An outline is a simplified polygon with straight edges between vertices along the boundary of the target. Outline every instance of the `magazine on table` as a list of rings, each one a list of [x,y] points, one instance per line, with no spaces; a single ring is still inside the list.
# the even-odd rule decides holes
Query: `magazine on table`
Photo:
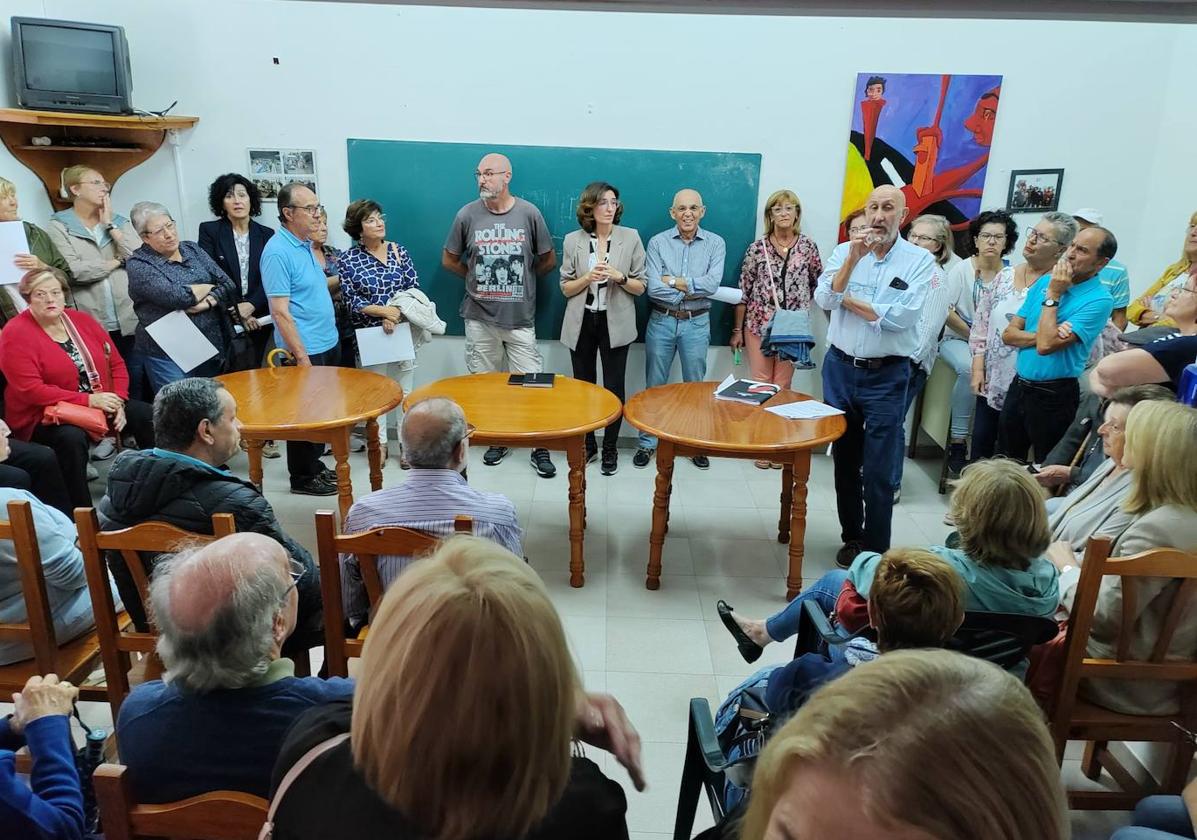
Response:
[[[730,375],[716,388],[714,395],[717,399],[735,401],[755,405],[761,405],[778,393],[782,389],[776,384],[745,379],[737,379]]]

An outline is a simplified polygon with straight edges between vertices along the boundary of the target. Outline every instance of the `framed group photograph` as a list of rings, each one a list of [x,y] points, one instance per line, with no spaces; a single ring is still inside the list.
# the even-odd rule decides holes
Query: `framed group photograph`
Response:
[[[248,149],[249,176],[260,192],[263,201],[276,201],[281,187],[290,182],[299,182],[318,193],[317,184],[315,154],[314,150],[276,149]]]
[[[1011,174],[1006,210],[1010,212],[1027,213],[1056,211],[1059,205],[1064,169],[1013,170]]]

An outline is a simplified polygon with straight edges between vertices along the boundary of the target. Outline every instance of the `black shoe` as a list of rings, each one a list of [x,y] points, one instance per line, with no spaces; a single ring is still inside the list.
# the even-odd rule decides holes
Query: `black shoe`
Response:
[[[327,481],[335,485],[337,481],[337,476],[335,470],[327,468],[322,468],[320,475],[322,477]]]
[[[701,470],[705,470],[709,469],[710,464],[708,456],[703,455],[699,455],[692,458],[692,462],[695,467]]]
[[[488,448],[483,457],[483,463],[488,466],[494,466],[498,464],[509,454],[510,450],[508,447],[493,446]]]
[[[967,463],[967,457],[966,444],[962,441],[949,443],[947,455],[947,474],[950,479],[958,479],[963,469]]]
[[[633,466],[638,469],[645,468],[654,457],[655,450],[642,448],[638,448],[633,458]]]
[[[597,445],[588,441],[585,445],[585,454],[584,463],[587,464],[594,463],[599,457]]]
[[[760,645],[751,640],[735,620],[732,614],[733,608],[721,599],[717,604],[717,612],[723,624],[736,641],[739,652],[746,662],[753,663],[761,656],[763,649]]]
[[[841,568],[846,569],[850,567],[856,558],[864,549],[863,545],[860,541],[854,540],[850,540],[843,545],[837,552],[836,557],[836,564]]]
[[[601,474],[607,476],[614,475],[618,469],[618,454],[616,449],[603,449],[601,459]]]
[[[305,478],[299,481],[291,481],[291,493],[300,495],[321,496],[329,496],[336,495],[338,491],[336,485],[330,482],[322,475],[318,475]]]
[[[551,460],[547,449],[539,448],[532,450],[530,458],[531,464],[541,478],[553,478],[556,474],[556,469]]]

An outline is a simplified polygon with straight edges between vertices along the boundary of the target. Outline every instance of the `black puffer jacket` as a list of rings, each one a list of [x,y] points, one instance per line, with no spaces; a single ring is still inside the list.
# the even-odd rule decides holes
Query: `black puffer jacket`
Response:
[[[146,521],[161,521],[195,533],[212,534],[212,514],[228,512],[234,516],[237,531],[261,533],[278,540],[293,558],[303,564],[307,571],[298,583],[298,624],[295,632],[284,647],[284,655],[323,643],[319,572],[309,553],[282,530],[270,505],[251,483],[235,476],[173,458],[157,456],[150,451],[128,450],[117,456],[109,471],[107,493],[97,506],[100,523],[105,530],[127,527]],[[135,625],[146,627],[145,613],[132,578],[119,554],[109,554],[108,561],[122,598]],[[145,556],[146,567],[151,571],[155,557]]]

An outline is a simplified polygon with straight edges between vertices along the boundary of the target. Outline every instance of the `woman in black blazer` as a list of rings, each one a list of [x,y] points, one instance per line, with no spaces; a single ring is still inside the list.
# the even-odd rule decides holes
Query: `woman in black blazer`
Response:
[[[268,314],[269,308],[262,284],[259,265],[263,248],[275,231],[253,220],[261,211],[261,197],[258,189],[248,178],[236,173],[228,173],[218,177],[209,188],[209,205],[217,220],[200,223],[197,241],[199,246],[235,281],[239,292],[238,307],[243,318],[257,318]],[[261,360],[272,332],[269,328],[251,331],[255,359]]]

